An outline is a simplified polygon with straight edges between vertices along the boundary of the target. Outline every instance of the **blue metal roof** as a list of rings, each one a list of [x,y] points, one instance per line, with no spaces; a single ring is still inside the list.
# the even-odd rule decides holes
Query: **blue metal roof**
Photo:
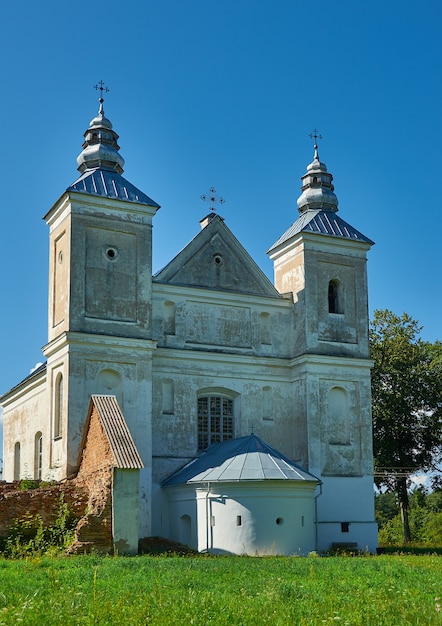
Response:
[[[289,240],[294,236],[302,232],[310,232],[335,237],[349,239],[366,243],[373,245],[374,242],[368,238],[356,229],[339,217],[336,212],[322,209],[309,209],[300,215],[300,216],[292,225],[270,248],[268,252]]]
[[[46,370],[47,366],[46,361],[34,369],[23,379],[18,383],[11,388],[11,389],[0,396],[0,400],[1,400],[17,389],[22,385],[26,383],[30,380]]]
[[[285,480],[319,482],[317,478],[300,467],[256,436],[252,433],[251,435],[211,445],[202,456],[192,461],[163,482],[163,486],[200,483],[253,481],[274,480]]]
[[[74,191],[112,198],[116,198],[133,202],[140,203],[159,208],[158,204],[115,171],[102,168],[96,168],[98,169],[86,170],[66,191]]]

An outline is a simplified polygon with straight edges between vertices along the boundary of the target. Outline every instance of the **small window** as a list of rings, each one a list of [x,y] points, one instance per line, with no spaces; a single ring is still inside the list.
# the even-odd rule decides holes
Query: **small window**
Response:
[[[328,290],[328,307],[329,313],[336,314],[341,312],[341,306],[339,294],[339,283],[335,280],[329,281]]]
[[[349,527],[350,523],[348,522],[342,522],[341,525],[341,532],[346,533],[350,532],[349,531]]]
[[[238,526],[242,526],[242,519],[241,515],[238,515],[236,519],[236,525]]]
[[[21,447],[20,442],[16,442],[14,448],[14,481],[16,481],[20,480],[20,473],[21,469],[20,467],[21,461],[20,456],[21,458]]]
[[[213,443],[229,440],[233,438],[233,399],[220,396],[203,396],[198,398],[198,449],[203,450]]]
[[[279,517],[277,518],[276,519],[276,524],[278,525],[282,525],[284,521],[283,518]]]
[[[34,455],[34,477],[37,481],[42,479],[42,463],[43,443],[42,432],[37,432],[35,436],[35,441],[34,446],[35,444]]]

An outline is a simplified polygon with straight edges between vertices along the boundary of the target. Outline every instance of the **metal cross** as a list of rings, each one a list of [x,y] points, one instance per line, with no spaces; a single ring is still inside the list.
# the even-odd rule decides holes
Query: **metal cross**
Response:
[[[321,139],[323,138],[321,134],[319,134],[319,131],[315,128],[312,133],[308,134],[310,138],[314,138],[315,144],[316,146],[317,142],[317,139]]]
[[[100,90],[100,98],[102,98],[103,94],[103,90],[105,93],[109,92],[109,91],[108,87],[104,86],[104,83],[101,79],[96,86],[93,87],[97,90]]]
[[[216,194],[216,189],[212,186],[207,193],[200,196],[203,201],[211,202],[210,203],[210,209],[215,212],[215,204],[219,204],[221,205],[225,203],[225,198],[224,200],[221,196],[217,197]]]

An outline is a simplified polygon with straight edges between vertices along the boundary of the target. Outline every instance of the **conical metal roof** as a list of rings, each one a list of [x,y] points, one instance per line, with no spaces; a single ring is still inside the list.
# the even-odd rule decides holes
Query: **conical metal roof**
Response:
[[[211,445],[202,456],[192,461],[163,482],[163,486],[169,486],[182,484],[276,480],[285,480],[311,482],[319,482],[318,478],[307,472],[253,434],[251,435]]]

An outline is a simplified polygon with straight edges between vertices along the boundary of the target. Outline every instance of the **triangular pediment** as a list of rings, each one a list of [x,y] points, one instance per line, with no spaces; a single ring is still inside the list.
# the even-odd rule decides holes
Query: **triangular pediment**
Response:
[[[173,260],[154,277],[154,281],[158,283],[197,287],[271,297],[281,297],[274,286],[224,223],[223,219],[217,215],[213,215],[206,225],[201,231]]]

